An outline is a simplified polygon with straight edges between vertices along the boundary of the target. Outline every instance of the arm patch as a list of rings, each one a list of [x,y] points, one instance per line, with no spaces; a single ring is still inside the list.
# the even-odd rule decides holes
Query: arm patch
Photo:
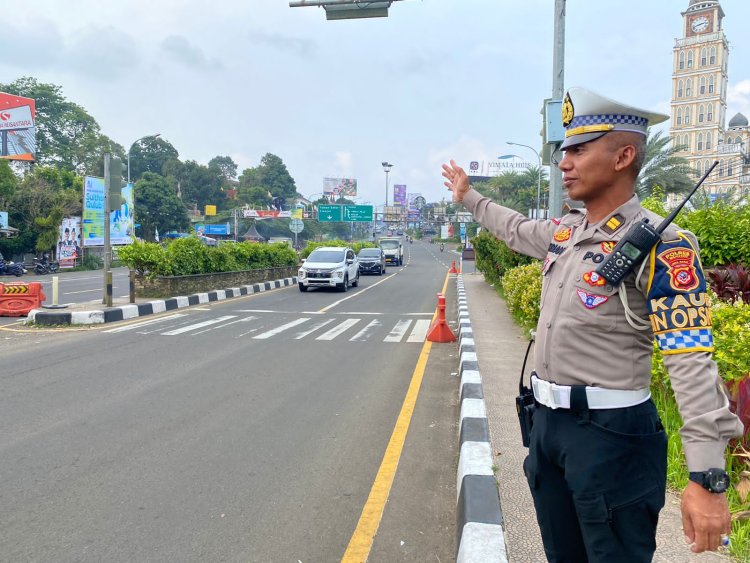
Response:
[[[651,269],[648,287],[648,308],[651,325],[659,347],[663,354],[678,354],[692,352],[710,352],[714,350],[710,306],[706,290],[706,281],[697,252],[688,237],[680,232],[678,240],[662,241],[651,251],[650,260]]]

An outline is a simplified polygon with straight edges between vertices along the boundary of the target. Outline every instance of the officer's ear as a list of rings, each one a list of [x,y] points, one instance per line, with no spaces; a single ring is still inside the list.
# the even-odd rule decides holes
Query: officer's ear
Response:
[[[625,170],[632,166],[636,160],[638,152],[636,147],[631,144],[619,146],[616,154],[615,169],[618,172]]]

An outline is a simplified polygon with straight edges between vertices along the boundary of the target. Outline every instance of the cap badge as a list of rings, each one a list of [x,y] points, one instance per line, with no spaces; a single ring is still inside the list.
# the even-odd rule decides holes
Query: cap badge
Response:
[[[566,93],[562,106],[562,123],[564,127],[568,127],[572,121],[574,116],[574,107],[569,93]]]

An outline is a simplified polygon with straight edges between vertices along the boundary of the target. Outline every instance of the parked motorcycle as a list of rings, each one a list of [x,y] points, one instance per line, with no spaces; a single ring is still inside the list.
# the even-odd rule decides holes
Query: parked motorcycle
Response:
[[[27,271],[22,265],[13,263],[12,261],[6,261],[0,253],[0,275],[13,275],[19,277],[26,273]]]
[[[36,274],[40,275],[44,275],[48,274],[55,273],[59,270],[59,262],[55,260],[49,260],[48,255],[45,254],[41,259],[34,258],[34,270]]]

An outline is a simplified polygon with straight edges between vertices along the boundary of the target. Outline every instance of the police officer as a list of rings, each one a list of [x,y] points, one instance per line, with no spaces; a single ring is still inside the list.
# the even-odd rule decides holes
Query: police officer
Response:
[[[728,400],[711,355],[713,348],[710,311],[695,236],[672,225],[666,230],[648,258],[616,288],[594,271],[634,223],[646,217],[655,225],[662,219],[640,206],[634,187],[643,162],[648,127],[669,117],[631,107],[578,87],[568,91],[563,103],[564,156],[559,163],[568,197],[585,203],[585,210],[573,210],[560,219],[534,220],[490,201],[470,187],[466,173],[454,161],[442,167],[446,185],[479,222],[515,250],[542,260],[543,283],[532,382],[536,404],[529,454],[524,464],[549,562],[644,562],[653,559],[658,514],[665,501],[667,439],[649,392],[653,338],[663,355],[684,423],[681,434],[691,480],[682,495],[683,530],[693,552],[716,550],[730,529],[724,454],[728,439],[742,434],[742,423],[730,412]]]

